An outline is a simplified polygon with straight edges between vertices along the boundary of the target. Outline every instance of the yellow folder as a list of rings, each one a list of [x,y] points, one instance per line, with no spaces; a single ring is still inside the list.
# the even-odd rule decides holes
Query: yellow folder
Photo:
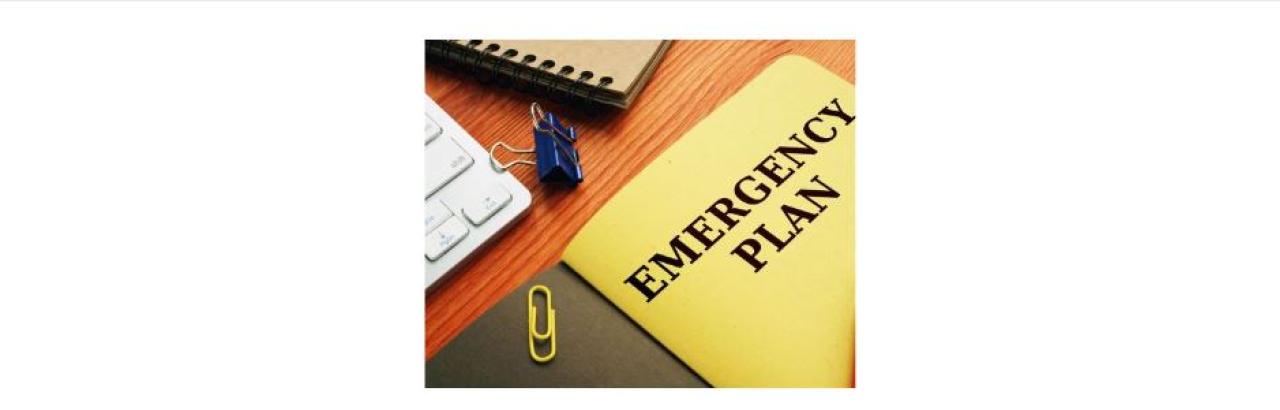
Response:
[[[710,384],[721,387],[847,387],[852,385],[854,358],[854,86],[807,58],[787,55],[779,59],[675,143],[614,196],[571,241],[563,260]]]

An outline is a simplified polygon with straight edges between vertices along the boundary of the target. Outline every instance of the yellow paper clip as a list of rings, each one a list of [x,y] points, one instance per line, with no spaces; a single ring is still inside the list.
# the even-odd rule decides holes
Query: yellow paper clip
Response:
[[[545,285],[538,285],[531,287],[528,293],[528,313],[529,335],[529,352],[532,359],[538,363],[546,363],[554,359],[556,353],[555,320],[556,314],[552,304],[552,297],[551,292]],[[547,329],[546,333],[538,333],[536,329],[537,317],[537,310],[534,304],[534,294],[540,291],[546,296],[546,304],[548,312]],[[535,341],[549,341],[550,347],[550,352],[545,356],[539,356],[535,348]]]

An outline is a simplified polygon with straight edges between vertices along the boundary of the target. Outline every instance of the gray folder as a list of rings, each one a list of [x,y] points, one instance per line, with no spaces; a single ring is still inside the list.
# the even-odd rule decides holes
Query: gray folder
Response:
[[[461,333],[426,363],[426,387],[709,387],[706,383],[568,267],[561,263],[539,274],[513,291]],[[553,307],[556,311],[557,354],[552,361],[540,365],[530,357],[528,345],[528,290],[539,283],[551,289]],[[546,304],[539,294],[534,301],[538,316],[538,331],[546,331]],[[549,350],[546,344],[538,344],[538,352],[543,355]]]

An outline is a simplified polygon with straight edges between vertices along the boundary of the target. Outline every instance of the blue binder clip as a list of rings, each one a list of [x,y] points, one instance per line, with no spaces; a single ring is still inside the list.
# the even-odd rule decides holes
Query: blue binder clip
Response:
[[[544,113],[538,103],[533,103],[530,108],[533,127],[534,149],[520,149],[514,148],[500,141],[495,144],[489,149],[491,164],[496,170],[502,171],[516,165],[532,165],[536,167],[538,177],[541,182],[575,187],[584,179],[578,152],[573,145],[578,137],[575,129],[562,123],[554,114]],[[517,159],[504,164],[497,161],[493,152],[500,146],[513,153],[533,153],[537,162]]]

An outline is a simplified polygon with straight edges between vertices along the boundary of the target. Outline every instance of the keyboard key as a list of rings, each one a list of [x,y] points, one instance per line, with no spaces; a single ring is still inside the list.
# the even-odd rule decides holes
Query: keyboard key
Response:
[[[453,215],[451,211],[439,200],[426,200],[426,232],[431,232],[447,219]]]
[[[434,230],[427,234],[425,250],[425,254],[428,259],[432,261],[438,260],[442,255],[462,240],[468,234],[468,229],[461,219],[456,217],[450,217]]]
[[[462,204],[462,212],[471,223],[478,226],[483,223],[504,206],[509,203],[512,197],[511,193],[506,189],[500,185],[495,183],[484,189],[479,191],[477,195]]]
[[[426,119],[426,129],[425,127],[426,142],[429,143],[442,133],[442,129],[428,114],[425,119]]]
[[[426,185],[426,195],[429,196],[454,178],[473,163],[473,159],[468,155],[450,138],[442,138],[426,146]]]

